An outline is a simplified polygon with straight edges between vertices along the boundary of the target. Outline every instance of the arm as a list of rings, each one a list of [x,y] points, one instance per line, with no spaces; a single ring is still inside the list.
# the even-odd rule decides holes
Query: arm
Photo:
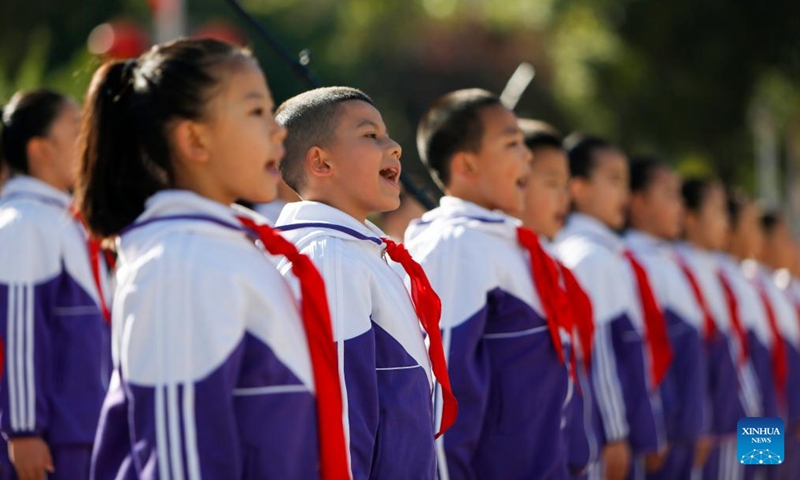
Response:
[[[453,426],[437,442],[436,446],[442,478],[459,479],[477,479],[476,475],[471,466],[473,456],[478,444],[488,402],[490,379],[489,357],[482,343],[490,308],[487,302],[487,292],[479,282],[487,277],[475,260],[461,253],[460,244],[441,244],[423,258],[418,258],[442,302],[442,338],[453,391],[459,403],[459,414]],[[437,393],[437,409],[441,408],[441,396]]]
[[[47,399],[50,386],[48,381],[52,359],[50,325],[61,268],[57,241],[49,241],[43,230],[30,223],[15,222],[0,230],[0,263],[3,267],[0,277],[0,329],[5,355],[5,362],[0,389],[0,409],[2,413],[2,433],[9,441],[12,462],[21,478],[35,478],[53,470],[48,445],[41,440],[48,432],[50,411]]]
[[[379,406],[378,381],[376,369],[375,332],[371,324],[372,305],[371,298],[370,273],[361,268],[359,260],[348,258],[341,240],[323,237],[301,247],[301,252],[309,256],[314,262],[325,281],[334,335],[337,345],[340,373],[342,378],[344,406],[347,410],[346,437],[349,445],[351,470],[354,480],[369,479],[372,470],[379,424]]]

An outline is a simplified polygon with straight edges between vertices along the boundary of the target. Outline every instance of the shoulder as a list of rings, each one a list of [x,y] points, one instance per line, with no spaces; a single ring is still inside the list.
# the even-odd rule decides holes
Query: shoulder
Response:
[[[0,271],[0,282],[36,282],[52,278],[61,271],[61,261],[65,235],[72,235],[79,240],[80,228],[65,211],[52,206],[28,200],[21,199],[14,201],[7,201],[0,204],[0,263],[3,267]]]
[[[122,335],[120,363],[127,378],[135,383],[152,384],[167,381],[187,381],[203,378],[221,366],[236,349],[248,330],[271,347],[275,344],[275,332],[289,328],[289,324],[300,325],[294,301],[287,286],[268,257],[246,239],[223,235],[218,236],[176,231],[161,236],[148,243],[132,258],[123,257],[118,274],[118,284],[114,308],[114,324]]]

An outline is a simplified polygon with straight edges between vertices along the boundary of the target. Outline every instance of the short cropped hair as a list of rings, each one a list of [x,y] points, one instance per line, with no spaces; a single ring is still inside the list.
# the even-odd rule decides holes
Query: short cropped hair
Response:
[[[284,142],[285,154],[280,168],[283,179],[297,193],[304,186],[305,180],[303,164],[308,150],[315,146],[322,147],[328,145],[334,136],[342,102],[358,100],[374,106],[373,100],[363,92],[354,88],[340,86],[319,88],[308,91],[291,98],[280,105],[276,112],[276,121],[287,129],[287,136]]]
[[[525,143],[530,150],[534,151],[541,148],[553,148],[563,150],[563,138],[560,132],[551,125],[545,122],[531,119],[524,118],[519,120],[518,124],[523,134]]]
[[[417,145],[420,157],[431,173],[444,187],[450,182],[450,165],[452,157],[455,153],[464,151],[475,152],[479,151],[484,131],[480,115],[482,109],[493,106],[503,106],[498,96],[488,91],[480,89],[464,89],[448,93],[436,100],[424,115],[417,129]]]
[[[567,152],[569,160],[571,176],[586,179],[590,178],[592,173],[597,166],[596,162],[595,153],[599,150],[614,148],[614,145],[599,137],[577,133],[572,133],[564,142]]]

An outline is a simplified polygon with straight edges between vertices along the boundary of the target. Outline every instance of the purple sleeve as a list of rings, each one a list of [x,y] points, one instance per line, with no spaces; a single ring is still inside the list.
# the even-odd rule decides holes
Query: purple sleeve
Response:
[[[488,401],[490,374],[490,365],[487,351],[483,344],[483,335],[486,329],[489,307],[486,305],[466,321],[451,329],[444,329],[443,340],[445,347],[450,346],[446,352],[450,377],[454,394],[458,400],[459,414],[454,424],[443,437],[448,474],[450,479],[467,480],[476,480],[477,476],[471,466],[474,453],[478,444]]]
[[[703,341],[697,330],[688,325],[677,315],[668,309],[665,314],[668,324],[670,338],[674,351],[673,362],[661,388],[662,397],[669,441],[693,442],[702,434],[703,419],[703,406],[706,401],[707,369]]]
[[[633,453],[641,453],[657,451],[661,445],[662,441],[659,426],[663,425],[660,409],[656,408],[651,397],[646,369],[642,339],[626,315],[622,315],[610,322],[610,334],[616,359],[616,372],[623,393],[626,415],[626,424],[630,426],[627,436]],[[600,383],[596,377],[595,384],[596,389]]]
[[[0,409],[2,413],[2,432],[5,437],[30,436],[43,436],[49,427],[50,410],[47,402],[52,351],[50,340],[50,317],[53,308],[58,281],[55,280],[37,285],[30,283],[16,283],[0,285],[0,330],[5,352],[5,362],[0,390]]]

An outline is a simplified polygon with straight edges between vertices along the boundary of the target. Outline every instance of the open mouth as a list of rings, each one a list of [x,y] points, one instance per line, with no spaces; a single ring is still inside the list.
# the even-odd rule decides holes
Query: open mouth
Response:
[[[382,178],[395,184],[397,184],[399,179],[400,173],[400,168],[395,166],[391,166],[380,170],[379,174]]]
[[[516,182],[516,186],[520,189],[525,189],[527,186],[528,180],[527,176],[519,178]]]
[[[272,159],[274,160],[269,160],[265,165],[265,169],[270,173],[278,175],[280,175],[280,160],[276,160]]]

